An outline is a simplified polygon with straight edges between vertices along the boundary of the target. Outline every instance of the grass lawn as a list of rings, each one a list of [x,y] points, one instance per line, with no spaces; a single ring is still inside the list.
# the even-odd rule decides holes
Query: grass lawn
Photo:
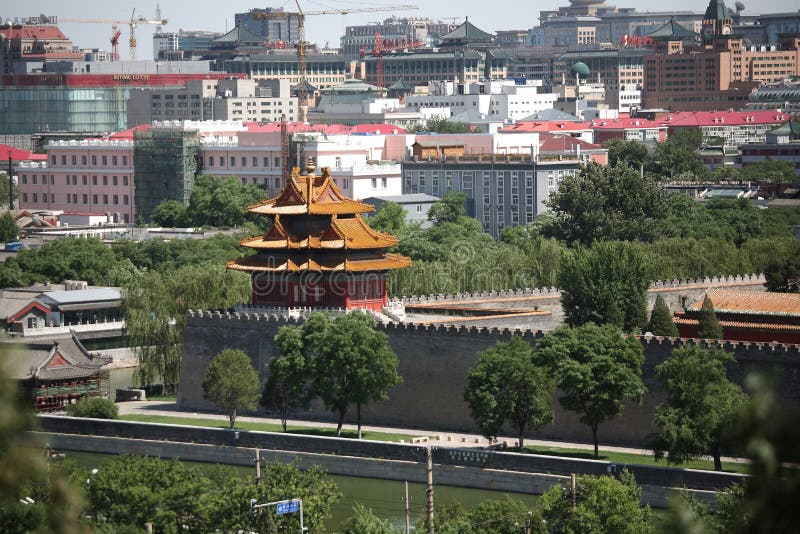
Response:
[[[218,428],[228,428],[228,421],[220,419],[208,419],[173,416],[135,414],[120,415],[121,420],[195,426]],[[411,435],[362,431],[362,439],[368,440],[390,442],[409,441],[413,438],[420,436]],[[294,426],[290,425],[286,427],[289,433],[331,437],[335,437],[336,433],[335,428],[322,428],[307,426]],[[282,432],[282,428],[279,424],[237,421],[236,430],[247,430],[273,432]],[[357,430],[343,429],[341,434],[342,438],[357,438]]]
[[[169,401],[176,402],[178,396],[174,395],[150,395],[146,397],[148,401]]]
[[[693,469],[713,470],[713,460],[696,460],[677,465],[668,464],[665,460],[656,461],[652,454],[642,453],[629,453],[605,451],[601,448],[597,459],[615,463],[636,464],[663,467],[671,467]],[[528,454],[535,454],[559,456],[584,459],[596,459],[591,450],[534,446],[526,446],[523,451]],[[723,471],[742,473],[748,473],[748,463],[723,462]]]

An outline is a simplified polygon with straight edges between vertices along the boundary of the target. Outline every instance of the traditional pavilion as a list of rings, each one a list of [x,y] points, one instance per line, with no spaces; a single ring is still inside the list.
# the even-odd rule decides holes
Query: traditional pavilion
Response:
[[[295,167],[278,196],[248,208],[248,212],[271,217],[273,224],[265,234],[240,241],[242,246],[256,250],[258,254],[228,262],[228,269],[250,272],[252,281],[252,305],[269,307],[359,308],[381,312],[387,300],[386,278],[390,271],[410,266],[410,258],[385,251],[398,244],[397,237],[373,230],[362,219],[361,214],[375,210],[373,206],[346,197],[337,186],[325,166],[319,175],[315,174],[313,165],[309,165],[304,175]]]

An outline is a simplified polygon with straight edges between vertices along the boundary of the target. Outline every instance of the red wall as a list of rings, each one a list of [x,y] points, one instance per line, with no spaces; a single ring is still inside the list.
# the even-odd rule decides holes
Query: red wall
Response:
[[[723,327],[723,340],[763,342],[778,342],[790,344],[796,344],[800,343],[800,337],[797,333],[785,331],[763,330],[749,329],[745,330]],[[688,325],[678,325],[680,337],[687,338],[697,338],[697,327]]]

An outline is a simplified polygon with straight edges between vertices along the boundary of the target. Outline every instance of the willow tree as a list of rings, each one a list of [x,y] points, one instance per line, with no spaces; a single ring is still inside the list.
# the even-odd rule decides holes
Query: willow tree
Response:
[[[133,278],[124,291],[123,308],[126,324],[126,334],[130,346],[134,347],[139,361],[139,381],[147,386],[160,379],[167,389],[178,383],[187,310],[193,309],[211,309],[231,306],[249,299],[249,278],[241,273],[226,271],[222,265],[208,264],[187,266],[168,273],[144,272]]]

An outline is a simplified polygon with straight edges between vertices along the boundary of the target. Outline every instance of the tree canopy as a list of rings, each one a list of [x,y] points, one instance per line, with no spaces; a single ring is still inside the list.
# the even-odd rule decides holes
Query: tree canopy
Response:
[[[717,348],[703,348],[696,346],[675,349],[670,358],[656,367],[656,374],[663,385],[667,399],[656,407],[653,424],[659,429],[652,442],[656,458],[666,457],[669,463],[679,464],[698,457],[709,455],[713,457],[716,470],[722,470],[721,455],[724,435],[731,425],[735,415],[745,404],[746,398],[740,387],[726,379],[727,366],[735,363],[733,356]]]
[[[641,534],[651,532],[652,520],[649,507],[641,504],[642,491],[631,474],[624,470],[619,479],[609,476],[581,476],[577,477],[575,494],[569,486],[562,493],[562,488],[557,486],[542,496],[541,510],[550,532],[558,532],[566,534],[603,534],[611,532],[618,534]]]
[[[651,241],[657,237],[659,220],[664,216],[665,210],[663,194],[655,182],[648,176],[640,176],[639,172],[623,164],[604,167],[592,161],[577,174],[565,177],[561,182],[558,189],[545,203],[555,213],[557,224],[551,229],[558,234],[553,236],[563,239],[569,243],[578,242],[588,246],[596,240],[632,240]]]
[[[387,334],[375,330],[375,323],[373,319],[361,311],[354,311],[334,318],[324,313],[313,314],[303,326],[310,351],[315,355],[313,366],[314,372],[311,389],[323,402],[325,406],[337,415],[337,435],[339,435],[349,406],[355,404],[359,439],[361,435],[361,407],[371,402],[388,398],[388,391],[402,380],[397,372],[398,360],[388,343]]]
[[[264,386],[261,404],[268,409],[276,408],[279,412],[284,432],[287,430],[287,421],[290,411],[294,408],[308,405],[311,399],[310,384],[313,366],[313,360],[304,352],[304,337],[302,328],[293,326],[282,326],[275,337],[276,346],[279,352],[279,357],[271,360],[269,366],[269,374]]]
[[[234,349],[225,349],[214,357],[206,370],[203,383],[203,397],[212,402],[229,417],[231,430],[235,427],[237,412],[255,409],[260,387],[258,375],[253,367],[250,359],[243,351]]]
[[[466,214],[466,195],[462,192],[452,191],[448,191],[442,198],[433,203],[428,212],[428,220],[437,226],[446,223],[458,223]]]
[[[478,424],[483,435],[490,439],[497,437],[506,423],[516,432],[520,449],[522,449],[525,432],[536,428],[553,420],[552,402],[554,383],[551,371],[545,362],[535,362],[533,348],[520,337],[514,337],[509,343],[499,342],[493,347],[479,353],[475,364],[468,373],[468,383],[463,396],[470,406],[472,416]]]
[[[561,290],[561,300],[567,325],[578,326],[591,322],[597,324],[613,324],[628,331],[643,328],[647,320],[646,293],[650,283],[644,257],[635,245],[623,242],[599,242],[588,249],[579,246],[563,260],[558,276],[558,285]]]
[[[650,320],[646,329],[655,336],[676,337],[679,335],[677,327],[672,318],[672,314],[670,310],[662,296],[658,295],[654,306],[651,313]]]
[[[624,409],[623,400],[640,402],[646,390],[641,380],[644,352],[641,344],[634,336],[624,336],[620,329],[612,325],[598,326],[590,323],[581,327],[573,328],[563,325],[558,327],[535,344],[534,353],[537,359],[550,363],[555,373],[557,386],[563,394],[559,399],[561,406],[580,415],[580,421],[591,428],[595,457],[599,456],[598,443],[598,429],[601,423],[618,415]]]
[[[19,236],[19,228],[10,212],[6,211],[0,218],[0,242],[8,242],[15,241]]]
[[[713,303],[709,297],[705,296],[698,315],[697,337],[701,339],[721,339],[723,335],[722,327],[716,315],[714,308]]]

